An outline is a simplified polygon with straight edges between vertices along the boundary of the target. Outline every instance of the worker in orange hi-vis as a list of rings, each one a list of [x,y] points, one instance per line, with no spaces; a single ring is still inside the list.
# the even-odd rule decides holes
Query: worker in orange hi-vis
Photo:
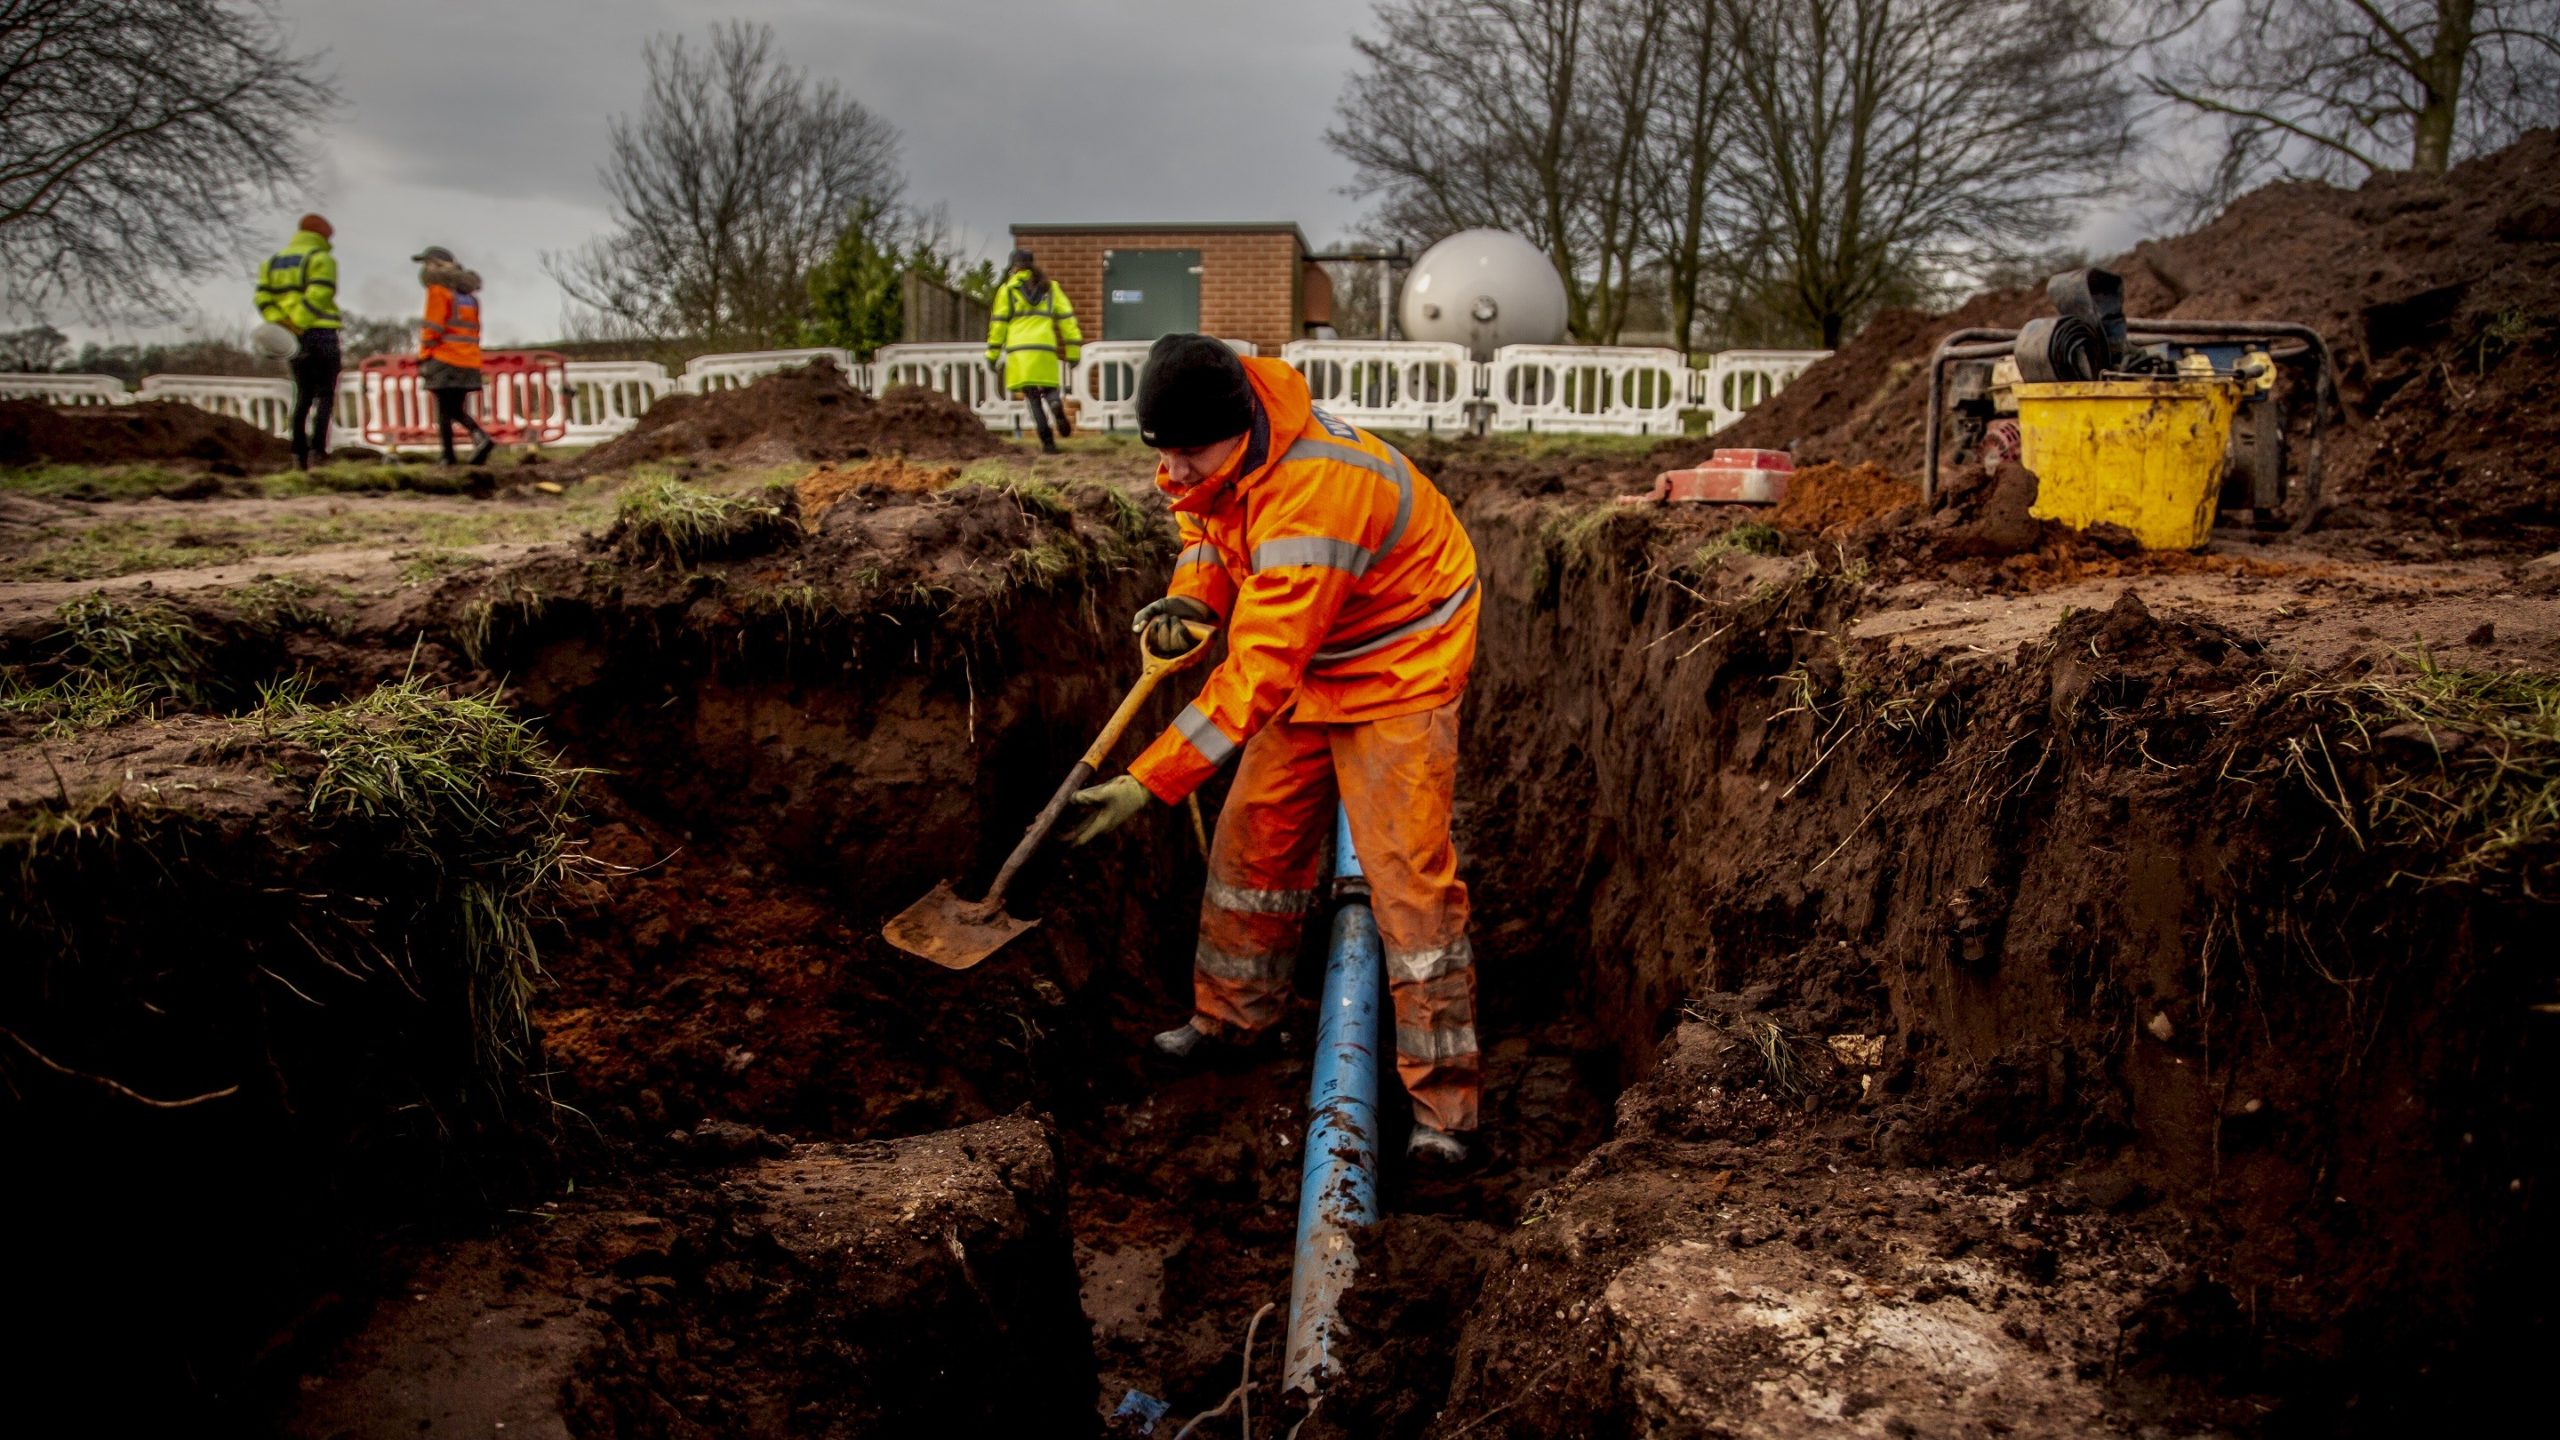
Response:
[[[424,318],[420,333],[419,372],[421,386],[435,398],[442,463],[456,464],[455,432],[458,427],[476,438],[478,443],[467,463],[474,468],[487,462],[496,441],[469,411],[469,396],[483,388],[480,275],[461,266],[450,249],[433,245],[412,258],[421,264],[420,280],[426,291]]]
[[[1415,1108],[1410,1154],[1438,1164],[1465,1160],[1463,1134],[1477,1127],[1481,1083],[1467,899],[1450,834],[1461,699],[1477,643],[1478,585],[1473,547],[1446,498],[1392,446],[1313,407],[1301,375],[1281,361],[1241,358],[1211,337],[1173,334],[1156,341],[1136,384],[1140,437],[1161,454],[1156,484],[1170,497],[1184,545],[1168,595],[1138,611],[1137,626],[1160,655],[1193,644],[1181,621],[1226,623],[1227,655],[1177,721],[1119,777],[1073,796],[1093,813],[1070,839],[1084,845],[1153,804],[1177,805],[1232,757],[1239,763],[1211,850],[1194,971],[1195,1015],[1154,1042],[1177,1058],[1266,1031],[1283,1017],[1302,923],[1318,902],[1319,869],[1338,797],[1368,882],[1392,994],[1399,1072]]]

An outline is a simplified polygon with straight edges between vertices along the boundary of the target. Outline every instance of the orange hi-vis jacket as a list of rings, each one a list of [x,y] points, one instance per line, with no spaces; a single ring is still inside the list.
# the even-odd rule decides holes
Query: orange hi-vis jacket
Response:
[[[427,287],[425,316],[420,338],[420,357],[465,369],[478,369],[482,367],[480,305],[477,295],[459,292],[441,284]]]
[[[1177,721],[1130,766],[1130,773],[1167,804],[1185,798],[1277,714],[1302,723],[1355,723],[1425,712],[1455,700],[1464,690],[1477,640],[1477,573],[1473,547],[1447,499],[1392,446],[1313,407],[1303,377],[1282,361],[1249,357],[1244,360],[1256,402],[1255,426],[1226,469],[1184,492],[1172,486],[1160,467],[1156,483],[1170,496],[1184,545],[1169,593],[1198,600],[1226,621],[1227,654]]]

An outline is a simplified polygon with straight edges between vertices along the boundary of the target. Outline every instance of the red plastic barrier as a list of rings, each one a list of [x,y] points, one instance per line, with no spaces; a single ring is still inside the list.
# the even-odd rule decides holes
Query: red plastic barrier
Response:
[[[565,436],[568,420],[565,356],[549,351],[484,351],[481,390],[473,393],[469,409],[495,441],[503,444],[556,442]],[[363,437],[368,444],[381,447],[438,443],[434,398],[420,386],[417,356],[368,357],[361,364]]]

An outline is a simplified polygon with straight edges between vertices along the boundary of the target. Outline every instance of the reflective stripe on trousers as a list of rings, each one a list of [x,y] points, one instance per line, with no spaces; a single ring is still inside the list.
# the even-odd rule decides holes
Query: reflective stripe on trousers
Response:
[[[1195,961],[1195,1009],[1222,1029],[1252,1032],[1277,1024],[1285,1012],[1305,919],[1318,908],[1320,872],[1337,795],[1347,811],[1370,886],[1396,1019],[1399,1073],[1422,1119],[1446,1131],[1475,1128],[1482,1077],[1475,1025],[1476,981],[1467,934],[1468,898],[1449,833],[1459,735],[1456,701],[1431,712],[1359,724],[1317,725],[1275,719],[1245,745],[1214,838]]]

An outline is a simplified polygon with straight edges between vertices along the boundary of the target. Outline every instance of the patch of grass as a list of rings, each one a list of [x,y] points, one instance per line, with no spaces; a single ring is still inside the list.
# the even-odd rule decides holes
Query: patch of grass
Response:
[[[1081,551],[1069,543],[1054,539],[1046,539],[1016,551],[1006,558],[1005,567],[1009,583],[1014,586],[1035,590],[1046,589],[1080,569]]]
[[[543,592],[519,585],[504,595],[484,596],[465,605],[459,615],[455,639],[469,662],[478,668],[488,669],[494,643],[501,635],[521,630],[540,619],[547,606],[548,598]]]
[[[1027,512],[1060,523],[1072,522],[1074,507],[1066,491],[1054,482],[1037,478],[999,461],[982,461],[966,470],[945,493],[974,490],[998,493],[1013,499]]]
[[[797,585],[746,589],[737,594],[734,602],[747,619],[777,624],[786,640],[812,634],[842,616],[842,609],[833,594],[805,582]]]
[[[65,667],[109,681],[188,701],[201,700],[206,664],[203,637],[192,619],[164,601],[120,599],[100,591],[65,602],[56,612],[61,627],[52,638]]]
[[[607,512],[601,498],[584,497],[566,504],[542,506],[490,505],[453,506],[446,501],[402,496],[349,505],[334,513],[316,509],[261,516],[253,523],[229,518],[219,512],[40,526],[34,536],[0,559],[0,580],[94,580],[164,569],[191,569],[340,548],[403,544],[457,549],[496,543],[551,540],[591,529]]]
[[[250,621],[268,628],[319,630],[343,637],[353,627],[350,618],[324,603],[345,594],[335,587],[320,586],[294,575],[265,576],[228,592],[228,597]]]
[[[430,584],[446,576],[482,563],[478,557],[456,550],[441,548],[428,548],[417,552],[404,563],[399,576],[403,584],[413,586]]]
[[[2393,846],[2411,853],[2396,877],[2432,884],[2473,883],[2500,876],[2519,879],[2529,891],[2560,848],[2560,676],[2530,671],[2491,672],[2442,665],[2420,650],[2395,669],[2305,691],[2300,698],[2337,716],[2349,727],[2338,747],[2372,759],[2370,784],[2358,786],[2344,778],[2323,727],[2293,741],[2287,766],[2307,784],[2361,846]]]
[[[0,492],[55,498],[90,500],[125,500],[150,498],[201,479],[157,465],[139,464],[106,466],[49,463],[0,470]]]
[[[1690,557],[1691,567],[1702,569],[1714,564],[1724,555],[1738,553],[1767,556],[1781,553],[1785,537],[1778,528],[1765,522],[1747,521],[1733,526],[1719,533],[1697,548]]]
[[[312,706],[296,686],[272,688],[242,724],[265,738],[306,748],[320,757],[304,809],[324,830],[349,830],[428,878],[428,899],[406,923],[386,923],[375,930],[413,985],[429,967],[456,965],[473,1027],[477,1069],[492,1086],[521,1071],[532,1045],[528,1006],[542,973],[536,931],[560,885],[586,863],[568,839],[567,820],[581,770],[558,764],[531,729],[491,697],[447,694],[416,680],[403,680],[341,705]]]
[[[1157,541],[1162,533],[1156,517],[1119,487],[1093,480],[1075,481],[1077,492],[1100,496],[1109,515],[1112,529],[1122,540],[1142,545]]]
[[[648,481],[625,491],[617,505],[614,535],[627,552],[645,562],[684,565],[717,555],[767,547],[797,533],[798,524],[780,497],[788,492],[769,491],[752,495],[730,495],[701,489],[670,477]]]
[[[46,734],[65,734],[156,712],[164,705],[202,703],[210,669],[203,637],[192,618],[161,600],[129,601],[97,592],[68,601],[56,610],[58,627],[46,640],[52,679],[39,682],[29,668],[13,667],[0,680],[0,712],[40,717]]]

